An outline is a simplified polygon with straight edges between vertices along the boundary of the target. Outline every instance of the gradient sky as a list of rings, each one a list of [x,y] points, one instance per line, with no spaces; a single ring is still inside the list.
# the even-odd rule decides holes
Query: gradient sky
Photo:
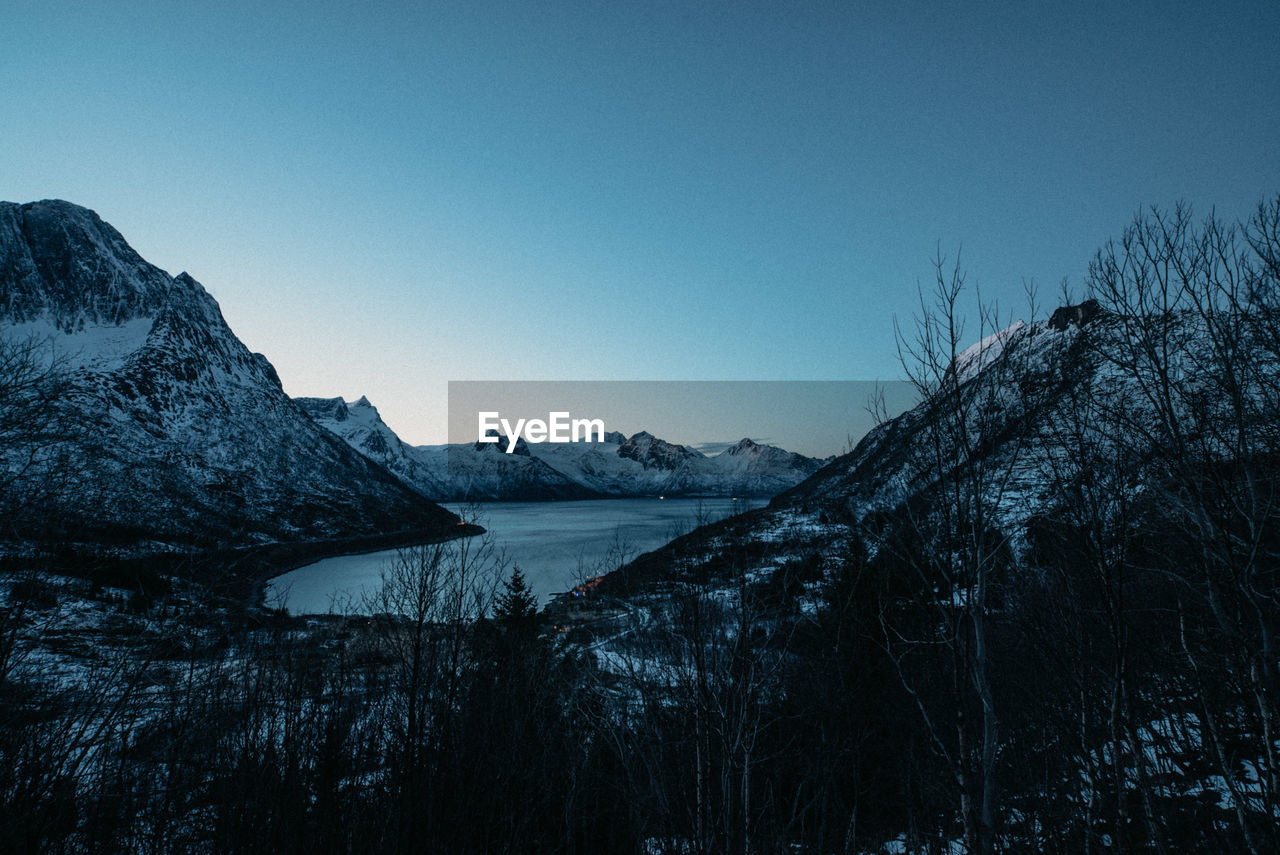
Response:
[[[1063,277],[1079,285],[1092,253],[1143,205],[1184,201],[1234,220],[1280,187],[1280,3],[684,2],[154,2],[0,3],[0,199],[63,198],[95,209],[151,261],[174,273],[186,269],[213,293],[240,338],[272,359],[291,395],[368,396],[407,441],[442,442],[448,379],[745,379],[848,380],[897,378],[892,318],[909,321],[936,247],[962,248],[970,277],[1017,315],[1023,280],[1035,280],[1050,304]]]

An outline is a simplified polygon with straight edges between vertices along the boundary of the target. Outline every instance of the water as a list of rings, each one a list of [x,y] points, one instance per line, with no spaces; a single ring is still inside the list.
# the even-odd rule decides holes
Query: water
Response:
[[[702,522],[709,522],[763,503],[759,500],[699,499],[619,499],[563,502],[490,502],[479,505],[480,522],[490,533],[509,561],[519,565],[532,589],[545,602],[550,595],[570,589],[581,580],[612,570],[621,562],[658,547]],[[293,614],[357,611],[363,595],[376,592],[383,568],[396,556],[396,549],[371,553],[328,558],[278,576],[268,582],[266,602],[273,607],[283,605]],[[460,506],[447,506],[456,513],[464,513]]]

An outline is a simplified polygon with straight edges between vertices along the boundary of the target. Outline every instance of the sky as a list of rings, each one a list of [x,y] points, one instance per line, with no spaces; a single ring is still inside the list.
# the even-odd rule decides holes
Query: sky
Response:
[[[19,202],[60,197],[98,211],[147,259],[172,273],[187,270],[217,298],[233,331],[274,363],[290,395],[368,397],[402,438],[415,443],[443,442],[448,380],[862,380],[899,378],[893,322],[909,327],[936,252],[961,255],[970,280],[1009,317],[1025,317],[1024,282],[1034,282],[1051,311],[1063,280],[1079,291],[1092,254],[1145,206],[1189,202],[1198,213],[1239,219],[1280,189],[1280,3],[842,2],[327,2],[0,2],[0,199]]]

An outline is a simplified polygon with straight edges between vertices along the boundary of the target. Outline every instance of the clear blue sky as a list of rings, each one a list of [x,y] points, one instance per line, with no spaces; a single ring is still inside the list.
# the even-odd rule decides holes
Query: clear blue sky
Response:
[[[1235,219],[1280,188],[1280,3],[684,2],[158,2],[0,3],[0,199],[64,198],[95,209],[150,260],[173,273],[186,269],[216,295],[233,330],[274,362],[290,394],[368,396],[406,440],[441,441],[446,381],[466,379],[864,379],[897,377],[891,319],[910,319],[917,280],[928,278],[935,245],[962,246],[973,281],[1014,309],[1026,278],[1052,296],[1063,276],[1078,284],[1093,252],[1143,205],[1186,201]]]

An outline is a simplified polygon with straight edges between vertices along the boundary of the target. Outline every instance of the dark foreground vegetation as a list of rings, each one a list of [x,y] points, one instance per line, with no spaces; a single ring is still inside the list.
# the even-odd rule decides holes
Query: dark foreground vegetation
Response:
[[[864,508],[857,485],[792,495],[752,522],[684,539],[664,579],[646,562],[643,589],[628,591],[617,575],[585,596],[586,612],[541,615],[518,573],[508,573],[478,538],[405,551],[363,617],[299,619],[219,601],[176,577],[160,595],[110,601],[116,593],[32,571],[12,577],[0,617],[0,846],[14,851],[443,852],[459,853],[1280,852],[1280,607],[1277,584],[1280,555],[1280,199],[1237,228],[1174,213],[1145,215],[1094,260],[1087,284],[1092,301],[1060,317],[1062,330],[1010,333],[987,355],[959,360],[961,275],[938,268],[938,289],[902,352],[926,403],[867,439],[875,453],[836,461],[859,483],[901,484],[899,500]]]

